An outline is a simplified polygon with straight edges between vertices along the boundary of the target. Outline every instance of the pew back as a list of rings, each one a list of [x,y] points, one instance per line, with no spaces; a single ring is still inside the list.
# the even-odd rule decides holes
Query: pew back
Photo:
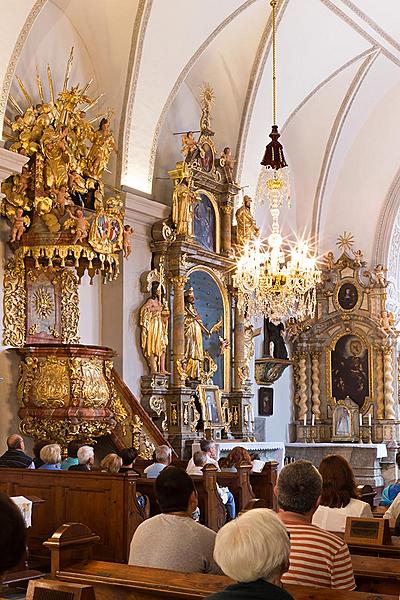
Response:
[[[144,519],[143,513],[136,501],[136,476],[129,473],[113,474],[98,472],[75,472],[1,468],[0,473],[0,490],[11,496],[37,496],[46,501],[35,508],[32,525],[28,533],[28,544],[31,553],[38,556],[44,556],[43,542],[61,525],[68,522],[82,522],[100,535],[100,542],[95,548],[94,556],[102,560],[126,562],[129,554],[129,546],[134,531]]]

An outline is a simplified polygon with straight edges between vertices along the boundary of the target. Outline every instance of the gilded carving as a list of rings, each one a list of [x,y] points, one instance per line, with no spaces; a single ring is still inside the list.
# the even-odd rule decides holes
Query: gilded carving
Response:
[[[68,364],[66,360],[60,359],[50,356],[45,359],[38,361],[34,382],[32,397],[32,404],[39,407],[54,408],[65,406],[69,402],[70,390],[68,368]]]
[[[99,359],[86,359],[76,358],[71,360],[71,384],[74,398],[78,398],[82,401],[82,406],[89,407],[103,407],[107,405],[110,397],[110,391],[105,377],[103,371],[103,362]]]
[[[156,413],[159,418],[163,412],[164,414],[164,418],[161,424],[162,431],[167,433],[168,429],[168,422],[166,410],[165,399],[160,396],[151,396],[149,400],[149,404],[151,409]]]
[[[62,285],[61,310],[61,321],[62,343],[67,344],[74,344],[79,343],[78,326],[79,328],[79,305],[78,284],[78,280],[74,272],[68,268],[62,271],[61,277]]]
[[[17,399],[20,404],[28,404],[29,402],[30,388],[31,390],[32,383],[36,376],[36,371],[38,363],[38,359],[34,357],[28,357],[19,364],[20,375],[17,386]]]
[[[4,288],[3,305],[4,309],[3,324],[3,344],[7,346],[21,347],[25,344],[26,330],[25,322],[26,304],[25,277],[25,270],[23,256],[21,253],[16,253],[14,257],[7,262],[4,273]]]

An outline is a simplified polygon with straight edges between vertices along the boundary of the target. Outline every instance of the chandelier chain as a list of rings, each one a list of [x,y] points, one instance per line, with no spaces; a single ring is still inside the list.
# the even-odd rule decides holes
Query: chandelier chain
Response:
[[[276,63],[276,6],[277,0],[271,0],[270,5],[272,9],[272,75],[273,109],[273,125],[276,125]]]

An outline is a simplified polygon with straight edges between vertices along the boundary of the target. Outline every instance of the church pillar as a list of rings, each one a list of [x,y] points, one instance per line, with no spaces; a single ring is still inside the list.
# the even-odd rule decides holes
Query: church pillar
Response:
[[[301,352],[299,356],[298,377],[299,375],[299,410],[298,419],[303,421],[307,413],[307,396],[306,373],[306,353]]]
[[[185,314],[184,297],[184,287],[188,277],[181,275],[175,275],[171,277],[174,292],[173,307],[173,382],[175,387],[184,387],[185,383],[185,379],[181,375],[181,366],[184,359],[185,342],[184,337],[184,318]]]
[[[232,213],[233,207],[232,198],[229,196],[227,201],[221,206],[221,249],[223,254],[229,254],[231,249],[232,241]]]
[[[311,354],[312,358],[311,361],[311,370],[312,386],[311,384],[312,396],[311,398],[312,402],[312,412],[317,420],[321,419],[320,403],[321,405],[320,396],[320,386],[319,361],[320,355],[317,351]]]
[[[235,301],[234,318],[234,364],[233,362],[234,370],[234,384],[233,388],[240,391],[243,387],[243,382],[245,377],[244,370],[246,366],[245,361],[244,338],[245,327],[244,320],[244,316],[240,312],[237,305],[237,301]]]
[[[383,352],[384,354],[384,378],[385,418],[389,420],[395,419],[394,400],[393,376],[392,359],[392,347],[386,347]]]
[[[376,354],[376,365],[377,385],[376,408],[376,418],[380,420],[384,419],[385,417],[384,389],[383,361],[382,349],[378,347]]]

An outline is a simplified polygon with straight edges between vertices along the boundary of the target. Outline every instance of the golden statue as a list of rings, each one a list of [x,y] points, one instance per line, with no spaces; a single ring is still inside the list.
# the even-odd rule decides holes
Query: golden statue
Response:
[[[175,227],[176,235],[190,235],[193,210],[193,206],[195,201],[195,196],[187,184],[185,179],[176,184],[173,194],[172,207],[172,221]]]
[[[248,242],[259,236],[259,228],[257,227],[255,219],[251,212],[251,205],[252,201],[251,196],[245,195],[243,199],[243,205],[236,211],[237,229],[237,245],[244,246]]]
[[[185,311],[184,324],[185,346],[185,370],[186,376],[190,379],[200,379],[204,368],[203,332],[209,337],[212,333],[220,330],[222,326],[222,319],[218,321],[209,331],[204,324],[194,305],[195,299],[193,288],[189,288],[185,293]]]
[[[168,344],[168,328],[169,310],[166,304],[162,302],[162,289],[161,285],[157,285],[153,290],[152,296],[147,300],[140,310],[141,342],[142,351],[148,364],[151,375],[158,374],[169,374],[166,369],[165,364],[166,349]]]
[[[109,128],[109,122],[107,118],[101,119],[98,131],[94,133],[92,146],[90,149],[87,159],[88,175],[97,180],[101,179],[103,173],[108,163],[112,149],[117,153],[118,149],[115,143],[112,133]]]
[[[67,146],[65,138],[67,134],[67,128],[63,127],[60,131],[56,131],[52,128],[48,128],[44,133],[41,142],[43,153],[46,159],[45,166],[45,181],[47,188],[51,189],[55,188],[59,188],[68,184],[68,167],[70,160],[70,152]]]

